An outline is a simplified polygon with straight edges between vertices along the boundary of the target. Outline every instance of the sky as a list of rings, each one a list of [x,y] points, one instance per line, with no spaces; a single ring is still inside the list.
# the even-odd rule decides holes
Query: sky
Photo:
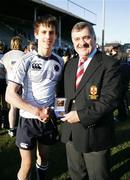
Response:
[[[104,0],[105,2],[105,13],[103,13],[103,0],[71,0],[75,3],[89,10],[88,12],[89,13],[84,15],[84,11],[81,12],[81,8],[76,9],[78,8],[76,6],[71,3],[67,4],[68,0],[42,0],[55,5],[66,10],[70,9],[69,10],[79,16],[85,17],[87,21],[88,20],[94,22],[96,25],[94,27],[96,34],[98,43],[101,44],[102,40],[102,32],[104,29],[104,43],[107,43],[118,42],[122,44],[126,43],[130,43],[130,0]],[[104,16],[104,21],[103,19]]]

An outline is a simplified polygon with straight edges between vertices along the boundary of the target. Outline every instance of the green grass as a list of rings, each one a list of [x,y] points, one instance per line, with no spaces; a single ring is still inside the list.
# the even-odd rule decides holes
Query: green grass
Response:
[[[11,138],[6,134],[8,133],[4,134],[4,131],[1,132],[0,135],[0,161],[1,175],[0,179],[3,180],[7,180],[12,179],[10,180],[14,180],[16,179],[15,175],[16,176],[19,164],[20,159],[19,155],[18,150],[15,145],[15,138]]]
[[[114,180],[130,180],[130,119],[129,117],[127,121],[118,123],[116,129],[116,146],[112,148],[111,155],[111,169],[113,177]]]
[[[16,175],[19,168],[20,162],[20,158],[18,149],[15,144],[15,137],[11,138],[8,136],[7,131],[8,130],[0,130],[0,173],[0,180],[14,180],[16,179]],[[66,156],[64,144],[58,142],[56,145],[51,145],[49,151],[50,151],[49,156],[49,160],[50,164],[49,165],[48,180],[63,180],[67,179],[68,175],[66,161]],[[35,172],[33,170],[33,175],[34,177],[31,179],[35,180]],[[35,169],[34,166],[33,169]]]
[[[112,175],[114,180],[130,180],[130,120],[128,120],[124,122],[120,122],[116,124],[116,145],[111,150],[111,167]],[[7,134],[6,130],[0,130],[0,171],[1,171],[0,175],[0,179],[3,180],[14,180],[16,179],[16,175],[19,168],[20,162],[20,158],[18,150],[16,146],[15,145],[15,138],[10,138]],[[50,164],[49,163],[50,167],[48,174],[48,180],[65,180],[69,177],[67,169],[66,158],[66,156],[64,144],[60,143],[55,144],[57,145],[50,146],[50,154],[49,158]],[[35,173],[33,173],[33,180],[35,180]]]

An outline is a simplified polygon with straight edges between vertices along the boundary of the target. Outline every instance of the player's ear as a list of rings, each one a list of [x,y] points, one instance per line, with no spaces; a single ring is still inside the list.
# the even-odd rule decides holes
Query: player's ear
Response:
[[[36,33],[34,33],[35,39],[38,39],[38,34]]]

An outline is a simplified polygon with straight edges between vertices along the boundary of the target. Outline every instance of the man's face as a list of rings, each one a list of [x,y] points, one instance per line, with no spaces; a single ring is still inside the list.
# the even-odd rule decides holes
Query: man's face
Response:
[[[74,30],[72,33],[72,40],[74,47],[76,51],[79,55],[80,56],[88,56],[96,46],[96,42],[94,38],[90,33],[88,28],[87,27],[79,31]]]
[[[55,28],[51,26],[48,26],[50,27],[41,24],[39,27],[39,29],[37,33],[35,33],[36,40],[37,38],[38,40],[38,45],[42,47],[42,48],[47,50],[48,49],[52,49],[52,48],[54,44],[56,39],[56,35]]]

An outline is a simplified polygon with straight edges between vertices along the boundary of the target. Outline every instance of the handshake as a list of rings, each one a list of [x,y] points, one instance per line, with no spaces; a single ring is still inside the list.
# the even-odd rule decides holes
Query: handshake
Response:
[[[37,118],[41,121],[45,123],[49,121],[49,119],[51,119],[53,115],[56,119],[59,119],[63,117],[64,117],[65,113],[65,107],[66,99],[64,98],[57,98],[55,99],[55,103],[54,107],[42,107],[44,108],[34,107],[36,108],[34,112],[32,112],[36,114],[34,115],[38,117]]]
[[[52,115],[51,115],[53,110],[49,107],[46,107],[42,108],[37,108],[36,112],[35,113],[35,114],[40,121],[44,123],[48,122]]]

